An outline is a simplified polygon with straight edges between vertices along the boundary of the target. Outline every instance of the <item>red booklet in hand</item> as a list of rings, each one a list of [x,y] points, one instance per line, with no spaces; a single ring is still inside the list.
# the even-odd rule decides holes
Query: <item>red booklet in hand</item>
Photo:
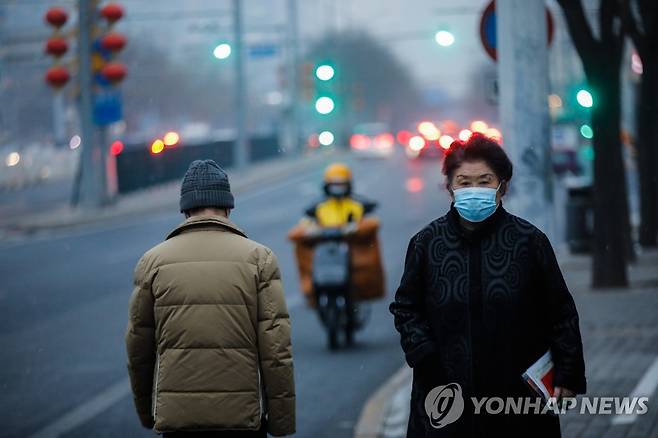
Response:
[[[523,373],[522,378],[546,403],[549,397],[553,397],[554,391],[553,381],[554,367],[550,351],[549,350]]]

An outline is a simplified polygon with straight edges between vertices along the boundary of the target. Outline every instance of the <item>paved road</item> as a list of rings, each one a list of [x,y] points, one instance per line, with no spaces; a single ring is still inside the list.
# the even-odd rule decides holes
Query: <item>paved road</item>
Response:
[[[27,213],[34,212],[35,208],[44,211],[62,206],[71,201],[73,186],[73,178],[64,178],[49,182],[26,187],[19,190],[0,190],[0,223],[9,222]]]
[[[181,220],[181,215],[164,214],[17,243],[0,245],[0,392],[0,437],[32,437],[36,432],[60,430],[65,437],[144,437],[153,435],[139,426],[127,387],[123,338],[134,265],[143,252],[158,242]],[[272,248],[279,257],[293,325],[293,348],[298,396],[298,437],[348,437],[368,396],[402,364],[403,359],[387,306],[390,298],[372,305],[372,318],[366,329],[358,335],[356,348],[334,353],[326,351],[324,334],[315,314],[308,310],[301,301],[291,247],[285,238],[286,232],[297,220],[303,208],[318,196],[322,170],[318,166],[301,181],[298,174],[280,183],[238,196],[233,219],[253,238]],[[437,161],[409,162],[401,156],[387,160],[353,161],[357,191],[378,200],[381,206],[378,212],[383,221],[382,238],[389,294],[393,293],[401,274],[404,252],[412,234],[448,208],[447,194],[438,188],[441,178]]]

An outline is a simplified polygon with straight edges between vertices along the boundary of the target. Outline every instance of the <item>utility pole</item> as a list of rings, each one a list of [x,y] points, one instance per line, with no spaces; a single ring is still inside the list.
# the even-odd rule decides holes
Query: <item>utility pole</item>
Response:
[[[9,137],[9,124],[7,123],[7,119],[5,107],[13,107],[12,103],[6,101],[2,95],[6,93],[1,86],[0,89],[0,97],[5,103],[0,110],[0,141],[6,141]],[[6,47],[5,34],[6,13],[7,7],[5,4],[0,4],[0,47]],[[0,85],[7,73],[6,67],[4,64],[4,56],[6,56],[6,52],[4,50],[0,52]]]
[[[500,100],[500,113],[504,145],[514,165],[514,174],[509,197],[509,207],[512,212],[528,220],[550,235],[554,234],[552,178],[550,155],[550,123],[547,101],[549,87],[546,13],[544,1],[534,0],[498,0],[496,4],[498,69]]]
[[[81,157],[74,189],[74,205],[79,204],[84,207],[95,208],[105,205],[108,201],[105,180],[105,152],[99,141],[94,125],[93,116],[92,76],[91,67],[91,32],[93,28],[95,18],[96,0],[79,0],[78,11],[79,15],[78,24],[78,72],[80,92],[79,98],[81,131]]]
[[[65,110],[64,94],[61,90],[53,95],[53,141],[56,147],[64,146],[66,134]]]
[[[298,23],[297,0],[288,0],[287,4],[288,8],[288,76],[287,80],[289,101],[287,110],[288,132],[290,153],[300,153],[300,129],[301,125],[298,104],[299,97],[298,92],[299,83],[298,79],[299,71]]]
[[[233,0],[233,19],[234,35],[235,63],[235,76],[236,88],[235,97],[236,101],[235,105],[236,109],[236,138],[234,143],[233,156],[234,167],[240,170],[244,169],[248,163],[248,141],[246,129],[246,112],[247,106],[246,77],[244,65],[244,51],[242,35],[242,0]]]

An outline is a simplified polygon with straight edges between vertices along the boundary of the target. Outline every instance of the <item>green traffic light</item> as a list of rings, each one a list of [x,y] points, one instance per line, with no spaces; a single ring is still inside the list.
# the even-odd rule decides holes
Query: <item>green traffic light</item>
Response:
[[[335,109],[335,104],[332,98],[324,96],[317,99],[315,103],[315,107],[317,112],[324,115],[331,113]]]
[[[223,43],[218,45],[214,48],[213,53],[214,57],[221,60],[228,58],[231,54],[232,50],[231,45],[227,43]]]
[[[317,67],[315,71],[315,74],[318,79],[322,81],[328,81],[332,79],[334,77],[335,73],[335,69],[330,65],[326,64],[322,64]]]
[[[582,107],[587,108],[591,108],[593,105],[593,97],[591,93],[587,90],[585,89],[580,89],[577,93],[576,97],[577,101]]]
[[[330,131],[324,131],[319,134],[318,138],[319,142],[322,146],[331,146],[334,142],[335,138],[334,134]]]
[[[587,139],[592,139],[594,134],[593,129],[587,124],[583,124],[580,128],[580,132],[583,137]]]
[[[441,30],[435,33],[435,40],[437,44],[443,47],[448,47],[455,43],[455,39],[454,35],[450,32],[445,30]]]

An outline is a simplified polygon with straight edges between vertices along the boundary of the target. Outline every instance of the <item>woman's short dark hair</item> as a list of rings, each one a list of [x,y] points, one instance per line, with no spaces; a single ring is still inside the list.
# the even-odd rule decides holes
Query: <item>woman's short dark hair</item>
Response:
[[[484,161],[494,172],[500,181],[511,181],[513,170],[513,165],[502,147],[494,140],[480,133],[475,133],[465,142],[458,140],[454,141],[446,153],[443,164],[442,172],[447,178],[446,183],[449,185],[456,169],[461,166],[464,162]]]

